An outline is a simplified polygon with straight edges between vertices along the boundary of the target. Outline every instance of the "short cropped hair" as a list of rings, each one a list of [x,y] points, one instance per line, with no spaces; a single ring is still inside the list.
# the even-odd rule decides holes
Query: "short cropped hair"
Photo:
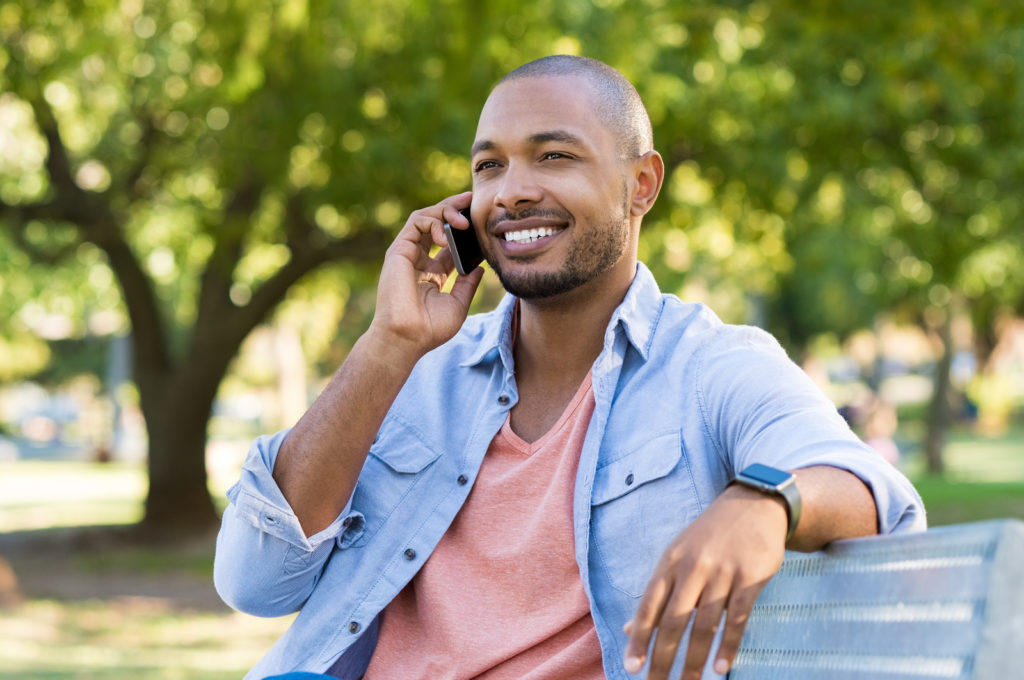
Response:
[[[577,76],[586,79],[594,89],[598,97],[597,114],[616,137],[619,154],[630,159],[635,158],[653,149],[653,132],[649,116],[639,94],[631,82],[613,67],[594,59],[571,55],[552,55],[529,62],[508,73],[497,85],[522,78],[549,76]]]

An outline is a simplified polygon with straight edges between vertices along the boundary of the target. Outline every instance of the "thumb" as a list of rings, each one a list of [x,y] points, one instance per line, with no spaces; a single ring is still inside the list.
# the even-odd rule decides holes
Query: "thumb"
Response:
[[[484,274],[484,268],[478,267],[465,276],[458,276],[451,289],[450,294],[456,300],[467,310],[478,288]]]

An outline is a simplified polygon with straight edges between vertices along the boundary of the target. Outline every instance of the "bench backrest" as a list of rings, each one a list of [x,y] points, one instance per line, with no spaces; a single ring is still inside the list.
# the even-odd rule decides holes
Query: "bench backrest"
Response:
[[[918,534],[839,541],[814,554],[787,553],[783,566],[763,590],[752,613],[730,679],[843,680],[922,680],[929,679],[1002,680],[1024,676],[1024,522],[1011,519],[935,528]]]

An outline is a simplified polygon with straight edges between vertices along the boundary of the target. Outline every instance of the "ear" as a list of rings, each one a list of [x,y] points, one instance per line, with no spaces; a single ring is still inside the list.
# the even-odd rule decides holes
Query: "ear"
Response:
[[[630,214],[636,217],[641,217],[647,213],[653,205],[660,191],[664,177],[664,161],[657,151],[652,150],[642,155],[633,164],[633,191],[630,204]]]

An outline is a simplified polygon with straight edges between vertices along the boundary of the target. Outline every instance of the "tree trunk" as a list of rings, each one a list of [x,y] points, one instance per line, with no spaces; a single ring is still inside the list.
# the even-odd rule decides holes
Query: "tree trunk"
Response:
[[[149,488],[145,504],[145,513],[142,523],[143,527],[163,535],[179,535],[201,532],[215,525],[218,520],[216,511],[208,490],[205,452],[208,409],[202,416],[191,413],[191,407],[188,414],[167,410],[159,414],[147,414],[146,419],[149,442],[147,465]]]
[[[227,363],[208,359],[204,361],[194,360],[182,362],[180,366],[167,372],[156,371],[136,375],[148,437],[147,467],[149,486],[142,523],[144,528],[165,535],[180,535],[204,531],[218,523],[217,514],[207,487],[206,456],[207,425],[218,387],[226,369]]]
[[[943,453],[952,415],[950,404],[951,381],[950,374],[953,357],[952,326],[952,311],[947,309],[945,316],[938,330],[943,352],[936,365],[932,398],[928,412],[926,437],[924,445],[928,474],[940,476],[945,472]]]

